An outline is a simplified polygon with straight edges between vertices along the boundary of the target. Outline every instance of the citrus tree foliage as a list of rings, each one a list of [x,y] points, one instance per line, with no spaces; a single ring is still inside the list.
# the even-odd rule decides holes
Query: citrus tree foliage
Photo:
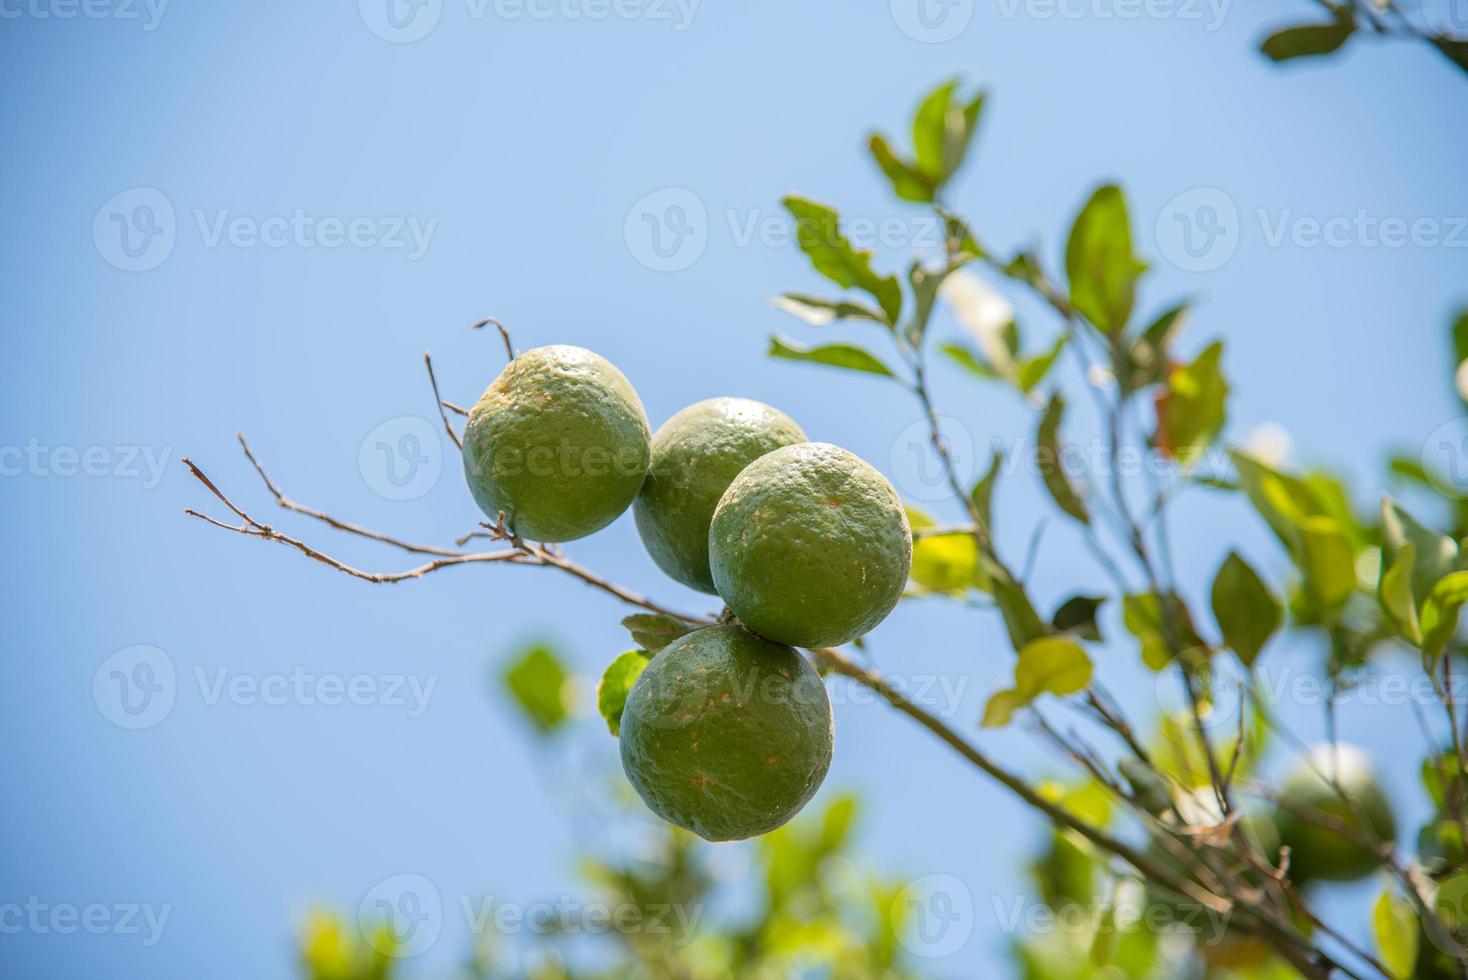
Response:
[[[1468,37],[1462,36],[1463,23],[1460,9],[1451,2],[1444,4],[1423,3],[1411,11],[1391,0],[1320,0],[1318,15],[1282,28],[1272,33],[1261,42],[1260,51],[1275,63],[1334,54],[1354,39],[1405,39],[1428,45],[1463,71],[1468,71]]]

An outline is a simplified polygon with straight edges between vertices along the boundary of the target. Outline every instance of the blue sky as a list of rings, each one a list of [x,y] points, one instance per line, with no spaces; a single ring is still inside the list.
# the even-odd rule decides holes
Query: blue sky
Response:
[[[992,91],[975,153],[951,200],[997,248],[1036,243],[1053,266],[1071,216],[1099,180],[1123,182],[1149,273],[1143,308],[1197,299],[1184,351],[1224,337],[1234,438],[1267,421],[1286,425],[1300,461],[1328,463],[1354,476],[1370,507],[1387,447],[1416,452],[1459,411],[1447,382],[1445,320],[1468,296],[1465,76],[1425,48],[1359,43],[1329,62],[1274,69],[1253,48],[1269,26],[1314,15],[1310,5],[1166,4],[1139,18],[1108,2],[961,4],[930,35],[905,4],[630,3],[604,18],[583,0],[528,5],[442,0],[395,28],[378,3],[106,4],[70,18],[61,0],[27,0],[0,19],[5,128],[3,305],[4,589],[11,678],[0,692],[6,806],[0,902],[170,909],[160,935],[32,929],[0,936],[3,973],[30,976],[279,975],[290,969],[292,927],[313,898],[349,908],[392,875],[425,875],[449,902],[487,892],[522,902],[574,889],[577,841],[597,836],[571,767],[611,765],[615,747],[589,718],[569,754],[540,752],[492,689],[493,666],[530,637],[550,636],[589,674],[626,645],[612,601],[544,570],[477,567],[380,588],[185,519],[183,506],[213,505],[177,460],[189,454],[248,508],[367,568],[405,568],[405,559],[276,512],[232,440],[243,429],[288,495],[415,540],[450,541],[479,519],[433,417],[420,357],[432,349],[446,398],[469,403],[500,367],[498,343],[466,326],[491,313],[511,326],[520,347],[569,342],[598,349],[630,376],[655,425],[689,402],[724,393],[760,398],[892,473],[917,408],[879,382],[765,359],[768,334],[813,335],[767,304],[772,293],[818,284],[781,231],[780,195],[800,191],[859,217],[906,216],[878,253],[893,264],[922,233],[918,214],[892,203],[862,147],[873,127],[901,136],[919,93],[953,74]],[[972,938],[931,968],[957,977],[994,964],[1003,944],[992,901],[1024,893],[1016,856],[1039,839],[1036,820],[880,705],[842,703],[828,792],[854,787],[869,799],[860,856],[893,875],[953,874],[976,906]],[[900,610],[872,639],[877,662],[896,674],[962,683],[951,721],[966,730],[1011,662],[993,617],[926,604]],[[1179,575],[1198,598],[1230,545],[1277,574],[1282,556],[1240,504],[1205,494],[1184,499],[1173,525]],[[107,669],[172,666],[175,703],[155,725],[131,731],[114,723],[92,690],[104,660],[138,646]],[[1030,412],[1015,396],[939,367],[937,397],[979,445],[1032,432]],[[1419,742],[1409,709],[1347,708],[1342,733],[1379,753],[1389,786],[1414,799]],[[612,577],[694,609],[707,603],[660,578],[627,517],[569,551]],[[367,704],[328,705],[249,691],[299,674],[433,685],[420,714],[376,687]],[[1053,528],[1037,561],[1033,587],[1046,607],[1100,574],[1064,529]],[[1001,547],[1019,555],[1046,506],[1037,483],[1021,475],[999,490]],[[660,265],[639,219],[646,198],[684,204],[697,248]],[[1153,705],[1152,685],[1120,644],[1102,655],[1129,705]],[[1058,771],[1021,733],[974,734],[988,749],[1035,772]],[[1420,223],[1411,243],[1376,245],[1358,217]],[[1178,216],[1224,232],[1217,249],[1188,259]],[[467,948],[463,926],[451,920],[423,963],[445,965]],[[377,443],[398,447],[422,467],[386,477]],[[1020,302],[1026,334],[1040,344],[1057,326]],[[1319,651],[1302,642],[1275,651],[1281,662],[1308,665]],[[1367,885],[1334,901],[1358,926]],[[1314,243],[1310,222],[1331,222],[1345,237]],[[1300,711],[1299,730],[1318,735],[1316,712]]]

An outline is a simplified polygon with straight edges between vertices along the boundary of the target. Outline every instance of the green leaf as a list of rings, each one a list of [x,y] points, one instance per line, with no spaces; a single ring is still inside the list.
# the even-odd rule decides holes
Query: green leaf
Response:
[[[883,136],[874,133],[869,139],[869,150],[879,167],[891,182],[894,192],[900,199],[920,203],[930,203],[934,200],[935,185],[932,178],[905,162],[896,154]]]
[[[960,256],[942,268],[936,269],[925,268],[920,261],[912,262],[908,276],[914,301],[914,309],[904,331],[909,342],[913,348],[921,347],[941,286],[948,277],[970,260],[968,256]]]
[[[1064,601],[1051,617],[1052,627],[1059,633],[1073,633],[1081,638],[1097,642],[1102,640],[1097,621],[1097,615],[1100,607],[1106,600],[1106,596],[1075,595]]]
[[[1061,465],[1061,453],[1058,437],[1058,431],[1064,413],[1064,402],[1062,396],[1057,393],[1052,395],[1038,428],[1036,444],[1037,450],[1037,459],[1044,484],[1061,510],[1082,523],[1089,523],[1089,515],[1085,506]]]
[[[1067,342],[1067,336],[1062,334],[1048,351],[1021,359],[1017,363],[1017,374],[1015,382],[1021,392],[1028,394],[1041,382],[1048,373]]]
[[[990,464],[986,472],[974,485],[970,492],[970,497],[979,513],[986,528],[992,526],[992,498],[999,474],[1002,468],[1003,458],[1003,451],[995,449],[992,454]]]
[[[981,727],[1003,727],[1009,723],[1014,712],[1029,703],[1014,690],[1000,690],[991,696],[986,703],[980,723]]]
[[[1383,965],[1389,969],[1394,980],[1409,980],[1414,975],[1418,955],[1419,929],[1416,909],[1410,902],[1397,896],[1391,886],[1387,886],[1372,907],[1372,928]]]
[[[1163,606],[1157,595],[1150,593],[1123,596],[1123,625],[1140,642],[1143,663],[1155,672],[1161,670],[1172,661],[1174,653],[1167,635],[1167,623],[1163,613]],[[1197,649],[1206,649],[1206,644],[1197,634],[1186,606],[1175,595],[1169,601],[1176,638],[1184,653]]]
[[[1166,381],[1166,393],[1158,400],[1158,446],[1186,463],[1192,461],[1214,441],[1224,424],[1229,386],[1220,369],[1223,342],[1213,342],[1192,364],[1178,367],[1170,372]]]
[[[1128,375],[1125,379],[1127,391],[1136,391],[1165,381],[1168,356],[1172,341],[1185,325],[1189,314],[1189,306],[1185,303],[1167,310],[1149,325],[1132,345],[1127,355]]]
[[[941,85],[925,98],[914,117],[913,136],[916,168],[934,181],[935,193],[962,165],[975,132],[985,97],[981,92],[968,104],[956,105],[952,99],[958,83],[954,80]]]
[[[1420,597],[1427,596],[1439,579],[1455,569],[1459,559],[1459,547],[1451,538],[1428,529],[1392,500],[1384,496],[1381,514],[1381,541],[1384,561],[1390,562],[1402,545],[1410,541],[1414,544],[1416,552],[1412,581],[1413,594]]]
[[[831,301],[794,293],[787,293],[771,302],[778,308],[799,318],[811,326],[824,326],[837,321],[848,319],[865,320],[885,325],[885,314],[859,303],[848,301]]]
[[[1421,645],[1423,640],[1412,587],[1412,573],[1415,563],[1416,552],[1414,543],[1405,542],[1389,561],[1385,551],[1382,555],[1383,570],[1378,583],[1378,598],[1383,609],[1400,634],[1414,645]]]
[[[985,363],[977,352],[969,346],[951,342],[942,344],[939,349],[955,363],[981,378],[992,380],[1002,380],[1002,375]]]
[[[621,619],[621,625],[629,631],[636,642],[647,651],[656,652],[673,641],[697,628],[674,617],[660,614],[634,614]]]
[[[974,584],[978,565],[977,545],[972,534],[966,531],[936,536],[915,536],[913,543],[910,577],[919,587],[935,592],[961,592]],[[907,511],[910,527],[915,531],[934,527],[935,523],[929,515],[909,505]]]
[[[554,652],[544,646],[538,645],[530,648],[508,665],[503,674],[503,683],[528,719],[543,735],[552,732],[565,722],[567,715],[568,676]]]
[[[1252,666],[1260,651],[1282,622],[1282,605],[1246,561],[1235,552],[1230,552],[1214,579],[1211,596],[1213,610],[1225,642],[1246,666]]]
[[[1001,614],[1014,649],[1018,651],[1030,642],[1047,634],[1047,629],[1022,586],[1018,583],[1000,566],[981,554],[980,559],[981,571],[988,579],[988,587]]]
[[[1335,20],[1329,23],[1301,25],[1281,30],[1271,35],[1261,43],[1260,50],[1273,61],[1280,62],[1298,57],[1315,56],[1332,53],[1341,47],[1354,31],[1354,19],[1348,4],[1337,9]]]
[[[902,301],[901,289],[895,276],[879,276],[871,266],[872,253],[868,250],[857,250],[841,231],[837,212],[832,208],[794,196],[788,196],[782,201],[796,222],[796,236],[799,247],[810,259],[816,271],[844,288],[859,288],[875,298],[889,326],[895,326],[900,317]]]
[[[606,722],[612,735],[619,736],[620,722],[631,688],[650,660],[650,654],[642,650],[631,650],[621,654],[605,669],[597,689],[597,702],[599,711]]]
[[[1423,650],[1435,659],[1457,632],[1460,609],[1468,598],[1468,571],[1451,572],[1435,583],[1423,604],[1421,620]],[[1412,546],[1403,547],[1403,552]]]
[[[1034,640],[1021,649],[1015,671],[1016,692],[1028,701],[1044,692],[1064,696],[1083,690],[1089,683],[1092,675],[1092,665],[1089,657],[1078,642],[1068,637],[1050,636]]]
[[[891,377],[897,377],[889,368],[868,351],[850,344],[831,344],[811,348],[800,345],[795,342],[777,335],[772,337],[770,346],[767,352],[769,356],[790,360],[812,362],[845,369]]]
[[[1304,574],[1308,591],[1327,611],[1344,603],[1356,589],[1355,556],[1351,541],[1335,519],[1323,516],[1312,516],[1302,521],[1300,527],[1303,548],[1301,570]]]
[[[1085,205],[1072,227],[1066,251],[1066,269],[1070,285],[1071,305],[1106,334],[1117,337],[1124,330],[1132,312],[1136,280],[1147,265],[1134,255],[1124,194],[1118,186],[1108,184],[1099,188]]]

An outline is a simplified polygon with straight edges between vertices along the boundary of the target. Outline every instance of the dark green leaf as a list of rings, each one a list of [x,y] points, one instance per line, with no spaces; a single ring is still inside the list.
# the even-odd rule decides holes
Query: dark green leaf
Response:
[[[989,467],[985,473],[975,484],[970,492],[970,496],[976,507],[986,528],[992,526],[992,497],[999,473],[1002,467],[1003,457],[1002,451],[995,449],[992,455]]]
[[[956,343],[946,343],[940,346],[940,350],[957,364],[979,377],[992,380],[1001,380],[1001,375],[983,361],[978,353],[970,347]]]
[[[1252,666],[1261,649],[1282,623],[1282,605],[1244,559],[1235,552],[1230,552],[1213,581],[1211,597],[1213,610],[1225,642],[1247,666]]]
[[[885,314],[859,303],[848,301],[829,301],[799,294],[787,293],[773,301],[773,305],[813,326],[824,326],[837,321],[847,319],[865,320],[885,325]]]
[[[940,208],[936,209],[945,222],[945,233],[955,258],[967,260],[984,258],[986,253],[964,220],[953,213]]]
[[[1169,808],[1173,804],[1166,780],[1148,765],[1139,759],[1128,756],[1120,760],[1117,767],[1120,772],[1127,780],[1137,801],[1150,813],[1158,814]]]
[[[1462,70],[1468,71],[1468,40],[1452,38],[1444,36],[1437,36],[1432,39],[1433,45]]]
[[[641,650],[633,650],[622,653],[606,668],[598,685],[597,694],[598,709],[613,736],[619,735],[620,722],[630,690],[650,659],[650,654]]]
[[[1089,523],[1089,515],[1079,495],[1071,484],[1061,464],[1061,451],[1058,439],[1058,430],[1063,417],[1064,405],[1062,397],[1057,393],[1052,396],[1038,428],[1036,446],[1038,463],[1043,482],[1058,506],[1066,513],[1082,523]]]
[[[857,250],[841,231],[837,212],[832,208],[794,196],[788,196],[782,201],[795,220],[797,241],[801,249],[809,258],[817,271],[842,287],[861,289],[876,299],[890,326],[895,326],[899,319],[902,302],[901,289],[895,277],[878,275],[871,266],[872,253],[868,250]]]
[[[1072,306],[1105,333],[1116,337],[1124,330],[1132,312],[1136,280],[1147,265],[1134,255],[1125,199],[1122,192],[1116,185],[1104,185],[1093,194],[1074,223],[1066,249],[1066,269],[1069,280]]]
[[[559,727],[567,718],[567,674],[553,651],[546,647],[537,645],[527,650],[506,667],[502,677],[505,686],[525,715],[541,733],[550,733]]]
[[[897,377],[889,368],[868,351],[849,344],[834,344],[808,348],[780,336],[772,336],[768,356],[791,360],[812,362],[840,368],[891,377]]]
[[[1004,569],[981,555],[980,561],[982,570],[987,577],[990,591],[1003,619],[1013,647],[1017,651],[1033,640],[1046,635],[1047,629],[1024,590]]]
[[[670,642],[698,628],[673,617],[660,614],[634,614],[623,618],[621,623],[631,634],[635,642],[647,651],[654,652],[660,650]]]
[[[1271,35],[1261,43],[1261,51],[1273,61],[1280,62],[1299,57],[1329,54],[1340,48],[1354,31],[1354,24],[1349,5],[1343,5],[1338,11],[1335,20],[1329,23],[1302,25],[1281,30]]]
[[[1057,632],[1074,634],[1084,639],[1098,642],[1102,640],[1097,621],[1097,615],[1100,607],[1107,599],[1103,596],[1076,595],[1064,601],[1052,616],[1052,626]]]
[[[1168,354],[1172,341],[1181,331],[1187,320],[1189,309],[1188,304],[1180,304],[1162,314],[1148,326],[1132,346],[1127,356],[1129,373],[1126,382],[1128,391],[1135,391],[1165,381]]]

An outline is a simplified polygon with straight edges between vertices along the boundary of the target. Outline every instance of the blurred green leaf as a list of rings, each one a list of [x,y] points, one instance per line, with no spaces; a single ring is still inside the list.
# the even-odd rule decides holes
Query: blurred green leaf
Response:
[[[1013,713],[1029,702],[1016,691],[1007,689],[995,692],[987,701],[980,722],[981,727],[993,728],[1006,726],[1012,718]]]
[[[1067,336],[1062,334],[1049,349],[1040,353],[1019,359],[1016,365],[1016,385],[1022,393],[1030,394],[1047,375],[1067,343]]]
[[[1215,577],[1211,593],[1212,607],[1225,642],[1246,666],[1251,666],[1268,639],[1281,625],[1283,612],[1281,604],[1255,572],[1237,552],[1230,552]]]
[[[1091,680],[1092,665],[1089,657],[1079,643],[1069,637],[1049,636],[1030,641],[1020,652],[1014,675],[1017,693],[1027,701],[1045,692],[1061,696],[1072,694],[1084,689]]]
[[[923,588],[936,592],[951,592],[962,591],[974,584],[978,565],[977,545],[972,534],[965,530],[949,534],[914,536],[910,574],[912,581]],[[910,526],[914,532],[934,527],[935,523],[931,516],[908,504],[907,511]]]
[[[813,326],[824,326],[841,320],[850,319],[864,320],[886,325],[885,314],[859,303],[848,301],[831,301],[800,294],[787,293],[773,301],[773,305]]]
[[[1001,614],[1014,649],[1018,651],[1033,640],[1046,635],[1047,629],[1021,584],[1017,583],[1002,567],[980,555],[981,572],[987,577],[989,589]]]
[[[992,454],[990,464],[984,475],[976,482],[970,492],[970,497],[979,513],[986,528],[992,526],[992,499],[998,476],[1002,468],[1003,458],[1002,451],[995,449]]]
[[[874,133],[869,139],[869,150],[879,167],[889,180],[897,197],[903,200],[920,203],[932,203],[936,187],[932,179],[901,159],[884,137]]]
[[[1344,603],[1355,590],[1357,582],[1354,550],[1350,540],[1336,520],[1322,515],[1304,518],[1300,525],[1303,560],[1300,567],[1305,576],[1307,589],[1325,610],[1330,610]]]
[[[1106,600],[1106,596],[1075,595],[1064,601],[1057,609],[1052,617],[1052,626],[1059,633],[1073,633],[1081,638],[1097,642],[1102,640],[1097,621],[1097,615],[1100,607]]]
[[[981,378],[992,380],[1002,380],[1002,375],[983,361],[980,355],[972,348],[966,345],[950,342],[941,345],[939,350],[960,366]]]
[[[1123,596],[1123,622],[1126,629],[1140,642],[1143,663],[1154,671],[1160,670],[1173,660],[1174,652],[1168,638],[1168,622],[1164,615],[1164,607],[1158,596],[1150,593]],[[1169,600],[1173,631],[1182,653],[1206,648],[1206,644],[1198,635],[1186,606],[1174,595]]]
[[[1224,425],[1229,386],[1220,369],[1223,342],[1214,342],[1190,365],[1176,367],[1167,374],[1165,394],[1158,400],[1158,446],[1185,463],[1190,462],[1213,442]]]
[[[538,645],[531,647],[510,663],[501,677],[507,689],[530,722],[543,734],[551,733],[561,726],[567,718],[568,675],[554,652],[546,646]]]
[[[630,615],[621,619],[621,625],[628,630],[635,642],[647,651],[656,652],[674,640],[699,628],[671,616],[660,614],[643,613]]]
[[[1064,412],[1064,400],[1058,392],[1051,397],[1039,425],[1036,439],[1037,459],[1044,484],[1056,503],[1066,514],[1083,523],[1089,523],[1089,514],[1080,496],[1072,485],[1061,464],[1061,449],[1058,438],[1058,431]]]
[[[799,197],[788,196],[782,201],[795,220],[798,246],[810,259],[816,271],[844,288],[855,288],[865,291],[875,299],[884,314],[887,325],[895,326],[899,320],[902,303],[901,289],[895,277],[878,275],[871,266],[872,253],[868,250],[857,250],[841,231],[838,214],[834,209]]]
[[[955,99],[958,80],[951,80],[938,86],[923,99],[914,116],[912,127],[914,159],[905,161],[882,135],[872,135],[868,146],[879,167],[891,182],[895,193],[900,199],[929,204],[937,199],[942,188],[963,163],[976,130],[984,99],[983,92],[967,103]]]
[[[850,344],[832,344],[813,347],[807,347],[777,335],[771,337],[770,347],[767,352],[769,356],[790,360],[812,362],[845,369],[896,378],[895,373],[868,351]]]
[[[1390,621],[1402,636],[1415,645],[1422,644],[1422,635],[1412,585],[1412,573],[1415,563],[1416,550],[1413,543],[1406,541],[1389,561],[1384,551],[1382,557],[1383,570],[1378,585],[1378,598]]]
[[[1383,559],[1389,566],[1398,551],[1409,540],[1415,547],[1415,557],[1412,577],[1412,589],[1415,596],[1426,597],[1438,581],[1456,568],[1459,558],[1459,547],[1455,541],[1424,526],[1390,498],[1383,497],[1381,514],[1381,531]]]
[[[1138,758],[1127,756],[1118,761],[1118,770],[1127,780],[1137,801],[1150,813],[1158,814],[1169,808],[1172,804],[1171,795],[1166,780],[1152,768]]]
[[[610,663],[604,672],[598,686],[597,693],[598,709],[613,736],[619,735],[621,717],[631,688],[649,661],[650,654],[642,650],[631,650],[621,654]]]
[[[1298,57],[1315,56],[1332,53],[1341,47],[1354,31],[1354,18],[1350,4],[1344,4],[1336,9],[1335,19],[1330,23],[1309,24],[1283,29],[1271,35],[1261,43],[1260,50],[1273,61],[1280,62]]]
[[[1187,320],[1189,309],[1188,304],[1180,304],[1159,315],[1142,333],[1127,352],[1127,374],[1124,379],[1126,390],[1132,392],[1161,382],[1165,379],[1168,356],[1172,341],[1181,331]]]
[[[1424,651],[1433,658],[1439,655],[1457,632],[1461,607],[1468,599],[1468,570],[1450,573],[1435,583],[1423,604],[1421,617],[1422,643]]]
[[[1117,337],[1124,330],[1132,312],[1136,281],[1147,265],[1134,255],[1125,198],[1119,186],[1108,184],[1097,189],[1074,222],[1066,248],[1066,270],[1069,281],[1071,305],[1106,334]]]
[[[1389,884],[1374,903],[1371,916],[1373,931],[1382,962],[1390,970],[1394,980],[1409,980],[1414,976],[1418,953],[1419,931],[1416,909],[1407,901],[1397,896],[1393,888]]]

